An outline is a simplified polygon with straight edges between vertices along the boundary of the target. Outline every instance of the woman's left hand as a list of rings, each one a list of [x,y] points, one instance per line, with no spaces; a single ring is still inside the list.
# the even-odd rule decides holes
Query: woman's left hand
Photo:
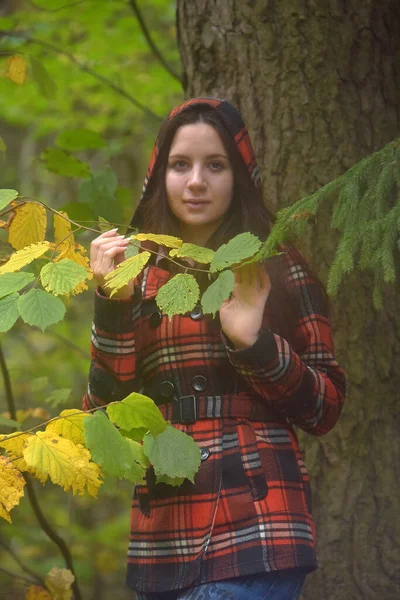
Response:
[[[263,265],[254,263],[239,268],[234,271],[235,279],[234,288],[230,298],[221,305],[219,313],[222,329],[224,333],[238,349],[252,346],[257,339],[261,326],[266,302],[270,292],[271,286],[270,278]]]

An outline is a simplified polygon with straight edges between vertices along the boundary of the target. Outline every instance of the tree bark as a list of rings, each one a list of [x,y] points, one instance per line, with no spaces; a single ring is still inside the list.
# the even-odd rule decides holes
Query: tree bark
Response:
[[[400,135],[400,3],[395,0],[225,0],[177,0],[178,35],[183,66],[186,96],[211,95],[231,100],[242,112],[252,137],[263,177],[266,203],[274,210],[289,205],[340,175],[356,162]],[[348,396],[340,421],[332,432],[322,438],[300,435],[313,484],[313,501],[317,527],[320,569],[308,578],[302,599],[355,600],[398,599],[400,589],[399,467],[400,461],[399,427],[400,341],[400,295],[398,285],[385,288],[384,309],[378,312],[373,309],[371,280],[366,275],[354,274],[346,278],[337,297],[331,302],[337,355],[348,376]],[[302,248],[324,281],[333,258],[337,235],[329,226],[329,214],[321,214]]]

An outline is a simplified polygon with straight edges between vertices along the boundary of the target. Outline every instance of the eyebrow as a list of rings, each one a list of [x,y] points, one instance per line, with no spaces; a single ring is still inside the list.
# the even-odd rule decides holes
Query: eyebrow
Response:
[[[216,153],[218,154],[214,154],[208,155],[205,157],[206,159],[219,158],[223,158],[229,161],[228,156],[222,154]],[[187,158],[189,155],[182,153],[176,153],[170,155],[169,158]]]

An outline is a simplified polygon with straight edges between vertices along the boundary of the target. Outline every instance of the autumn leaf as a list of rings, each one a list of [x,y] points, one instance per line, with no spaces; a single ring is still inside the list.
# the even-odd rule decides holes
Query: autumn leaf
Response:
[[[28,589],[25,598],[25,600],[54,600],[50,593],[44,588],[40,586],[36,585],[31,585]]]
[[[15,209],[15,215],[9,227],[9,233],[8,242],[17,250],[18,250],[45,240],[47,220],[45,206],[31,202],[28,202]]]
[[[64,250],[68,250],[75,245],[75,241],[72,233],[72,228],[71,223],[68,219],[68,216],[66,212],[60,211],[60,214],[54,214],[54,219],[53,219],[55,242],[57,246],[57,252],[63,252]],[[63,218],[64,215],[67,218]]]
[[[161,245],[172,248],[181,248],[183,241],[179,238],[172,236],[160,234],[140,233],[135,235],[131,236],[131,239],[136,239],[140,241],[152,241]]]
[[[0,269],[0,274],[5,273],[18,271],[25,266],[30,263],[37,258],[43,255],[50,247],[50,242],[44,241],[29,246],[12,254],[10,258]]]
[[[84,495],[86,487],[86,491],[95,498],[102,482],[99,478],[102,474],[99,466],[91,461],[91,456],[89,451],[81,445],[76,445],[71,441],[49,431],[39,431],[29,439],[24,450],[24,457],[28,466],[48,474],[53,483],[61,486],[67,492],[71,487],[73,494]]]
[[[65,569],[53,567],[45,578],[45,583],[47,588],[51,593],[51,598],[54,600],[71,600],[72,596],[72,591],[71,587],[75,579],[74,575],[69,569]]]
[[[29,472],[43,484],[47,481],[48,475],[28,466],[23,456],[24,449],[27,442],[34,434],[28,433],[21,433],[18,432],[7,435],[0,435],[0,447],[5,449],[8,455],[13,461],[13,463],[18,470],[22,472]]]
[[[25,598],[25,600],[53,600],[53,599],[49,592],[44,588],[40,586],[36,585],[31,585],[28,589]]]
[[[21,473],[13,463],[6,456],[0,456],[0,517],[6,520],[10,523],[12,522],[9,512],[13,507],[19,504],[20,499],[24,494],[24,489],[25,481]]]
[[[27,64],[26,60],[20,55],[14,55],[8,58],[6,68],[6,74],[9,79],[18,85],[22,85],[25,81]]]
[[[46,427],[46,431],[57,434],[66,439],[70,440],[75,444],[85,444],[83,420],[92,416],[91,415],[83,411],[76,409],[68,409],[62,411],[59,416],[63,418],[58,418],[50,422]]]

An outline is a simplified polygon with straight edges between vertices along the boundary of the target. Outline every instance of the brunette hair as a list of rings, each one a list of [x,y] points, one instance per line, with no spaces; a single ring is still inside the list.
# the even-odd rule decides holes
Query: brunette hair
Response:
[[[170,209],[167,199],[165,179],[170,149],[176,133],[181,126],[198,123],[205,123],[213,127],[219,135],[228,155],[234,175],[233,198],[223,222],[207,242],[207,247],[214,250],[238,234],[244,232],[251,232],[262,241],[266,240],[270,232],[271,226],[275,221],[275,216],[264,204],[262,184],[255,185],[234,140],[228,130],[221,115],[207,104],[190,106],[162,124],[159,134],[159,154],[144,193],[130,223],[130,229],[138,227],[139,231],[180,236],[179,222]],[[268,300],[268,305],[274,330],[288,340],[293,333],[299,307],[299,298],[294,298],[293,287],[288,285],[290,263],[300,264],[307,272],[311,272],[305,260],[293,246],[286,246],[282,249],[289,259],[283,260],[280,256],[267,260],[267,268],[273,286]],[[204,289],[209,283],[206,273],[196,273],[200,287]],[[170,271],[178,272],[179,268],[169,264]],[[204,264],[197,267],[204,268]]]

